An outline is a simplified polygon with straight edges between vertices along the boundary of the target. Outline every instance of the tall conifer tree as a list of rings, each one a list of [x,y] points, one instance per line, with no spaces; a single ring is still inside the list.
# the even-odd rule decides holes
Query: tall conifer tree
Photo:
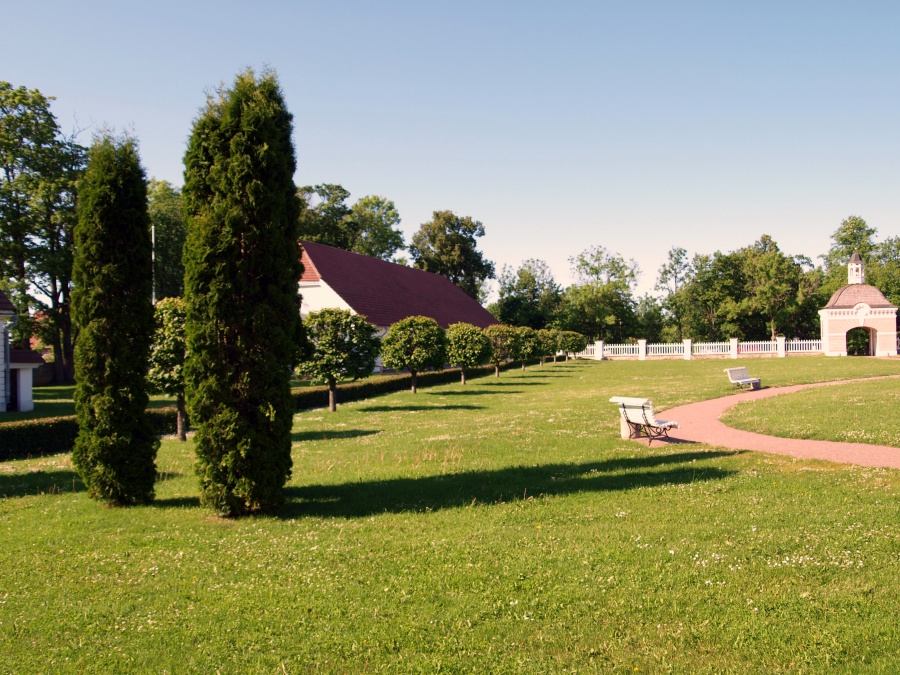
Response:
[[[112,504],[123,505],[146,503],[154,498],[155,458],[159,442],[145,414],[148,398],[146,383],[149,350],[154,324],[151,300],[151,246],[147,200],[147,185],[134,139],[103,136],[95,141],[89,153],[87,169],[80,186],[78,201],[78,222],[75,232],[76,253],[73,265],[73,319],[79,330],[75,353],[76,377],[75,404],[79,430],[72,458],[92,497]]]
[[[293,411],[289,385],[290,370],[301,336],[298,283],[301,272],[298,230],[299,203],[292,180],[296,165],[292,140],[292,117],[287,110],[275,74],[265,73],[259,79],[250,70],[239,75],[233,86],[210,98],[194,126],[185,158],[184,202],[188,234],[185,256],[186,333],[188,352],[185,370],[188,411],[196,430],[197,472],[201,483],[201,500],[225,517],[276,507],[283,499],[282,489],[291,472],[290,439]]]

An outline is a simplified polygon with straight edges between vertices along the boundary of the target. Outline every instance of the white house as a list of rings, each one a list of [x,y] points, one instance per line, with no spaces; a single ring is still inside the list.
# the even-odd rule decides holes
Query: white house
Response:
[[[4,294],[0,291],[0,414],[10,410],[27,412],[34,409],[32,390],[33,370],[44,363],[42,357],[32,350],[20,350],[10,349],[9,331],[15,323],[16,314],[15,307]]]

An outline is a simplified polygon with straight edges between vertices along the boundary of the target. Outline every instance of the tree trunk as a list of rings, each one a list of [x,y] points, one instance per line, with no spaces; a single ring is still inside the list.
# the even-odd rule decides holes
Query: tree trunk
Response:
[[[417,371],[410,369],[411,377],[411,390],[413,394],[417,394]]]
[[[462,385],[466,385],[466,379],[465,372],[463,368],[461,368],[461,381]]]
[[[177,430],[177,436],[179,440],[183,442],[186,441],[187,421],[187,416],[185,402],[185,398],[183,393],[179,393],[176,398],[176,402],[177,414],[176,418]]]
[[[494,364],[495,366],[495,377],[500,377],[500,373],[499,364]]]
[[[524,371],[526,367],[526,362],[524,358],[522,361],[521,367],[522,368],[520,369]]]
[[[328,382],[329,400],[329,411],[334,412],[336,411],[336,380],[330,377]]]

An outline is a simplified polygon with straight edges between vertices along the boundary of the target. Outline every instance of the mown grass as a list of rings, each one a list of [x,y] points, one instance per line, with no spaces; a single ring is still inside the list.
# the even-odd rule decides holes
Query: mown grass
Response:
[[[65,455],[0,463],[0,570],[0,670],[12,672],[630,672],[896,672],[900,599],[900,473],[690,445],[649,448],[620,439],[611,395],[648,395],[664,407],[730,393],[722,361],[668,362],[569,362],[488,378],[342,405],[335,414],[315,410],[295,417],[294,471],[285,506],[276,514],[226,522],[198,506],[191,445],[165,440],[160,451],[157,502],[145,508],[106,509],[88,500]],[[868,359],[792,359],[751,361],[751,373],[767,385],[900,373],[900,362]]]
[[[13,421],[75,415],[75,410],[73,398],[75,385],[48,385],[50,386],[34,387],[33,392],[34,410],[27,412],[11,412],[0,414],[0,424]],[[174,405],[174,398],[161,395],[155,395],[150,398],[149,407],[155,408],[166,407]]]
[[[739,404],[727,412],[722,421],[736,428],[782,437],[806,439],[843,441],[900,447],[900,431],[897,414],[900,409],[900,384],[897,380],[887,379],[810,389],[795,394]]]

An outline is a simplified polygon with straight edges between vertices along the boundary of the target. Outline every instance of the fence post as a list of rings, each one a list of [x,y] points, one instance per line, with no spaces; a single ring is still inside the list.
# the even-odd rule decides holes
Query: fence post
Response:
[[[594,343],[594,360],[603,360],[603,356],[604,340],[596,340]]]
[[[647,339],[638,339],[638,360],[646,360],[647,348],[646,349],[647,343]]]
[[[739,338],[730,338],[730,358],[734,359],[738,359],[738,350]]]
[[[777,354],[780,359],[786,357],[786,338],[783,336],[776,336],[777,348]]]
[[[692,356],[692,339],[683,339],[684,351],[683,356],[684,360],[691,360]]]

